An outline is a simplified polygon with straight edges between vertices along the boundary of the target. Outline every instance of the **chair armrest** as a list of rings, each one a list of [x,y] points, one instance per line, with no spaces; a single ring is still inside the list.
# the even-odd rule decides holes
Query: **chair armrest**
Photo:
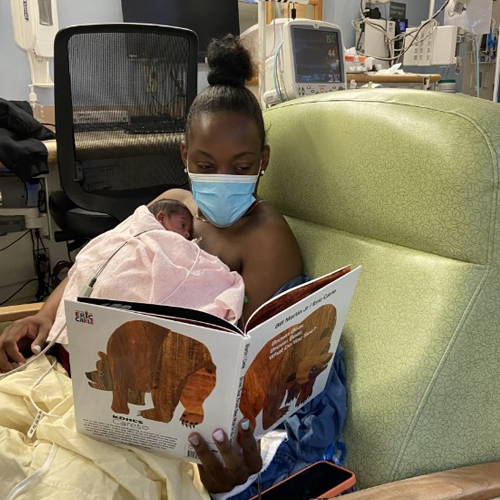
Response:
[[[38,302],[40,303],[25,304],[13,306],[0,307],[0,322],[14,321],[15,320],[27,316],[36,314],[40,310],[43,305],[43,302]]]
[[[391,483],[384,484],[348,495],[349,500],[399,500],[403,499],[408,500],[488,500],[500,497],[500,462],[492,462],[478,465],[465,467],[436,473],[419,476]]]

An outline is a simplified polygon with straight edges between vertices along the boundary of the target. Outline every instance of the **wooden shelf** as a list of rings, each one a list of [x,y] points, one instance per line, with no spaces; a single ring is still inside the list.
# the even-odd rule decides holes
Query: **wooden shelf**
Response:
[[[297,18],[308,18],[316,20],[323,20],[323,0],[309,0],[309,5],[296,4],[296,8]],[[273,10],[275,3],[273,2],[268,2],[266,6],[266,22],[271,24],[273,17]],[[292,3],[286,3],[284,4],[276,4],[279,5],[283,5],[287,10],[287,15],[282,17],[291,17],[291,13]],[[308,16],[308,8],[312,8],[312,16]]]

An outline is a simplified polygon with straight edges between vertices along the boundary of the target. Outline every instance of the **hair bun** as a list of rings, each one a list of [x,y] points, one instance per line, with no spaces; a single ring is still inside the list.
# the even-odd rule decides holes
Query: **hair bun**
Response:
[[[249,52],[242,44],[239,37],[229,34],[221,38],[212,40],[208,47],[208,51],[207,60],[210,70],[207,78],[210,85],[219,85],[242,86],[253,77],[253,68],[251,58]]]

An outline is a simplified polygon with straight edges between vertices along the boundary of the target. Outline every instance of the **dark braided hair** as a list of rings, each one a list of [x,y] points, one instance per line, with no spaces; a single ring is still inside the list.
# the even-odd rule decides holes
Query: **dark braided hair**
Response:
[[[221,38],[212,40],[208,47],[207,61],[210,69],[208,76],[209,87],[205,88],[194,100],[188,113],[186,129],[186,142],[188,142],[192,122],[195,117],[203,113],[226,112],[232,112],[240,114],[253,120],[257,126],[261,140],[261,146],[265,147],[266,135],[261,107],[253,93],[245,87],[245,83],[253,77],[253,66],[249,52],[242,44],[239,37],[229,34]]]

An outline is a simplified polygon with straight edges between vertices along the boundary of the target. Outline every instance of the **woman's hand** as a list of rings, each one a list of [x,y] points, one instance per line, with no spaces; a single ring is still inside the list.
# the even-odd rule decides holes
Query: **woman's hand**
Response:
[[[22,352],[31,349],[32,354],[38,354],[44,346],[53,322],[44,315],[36,314],[15,321],[4,330],[0,337],[0,372],[7,372],[26,362]]]
[[[209,449],[206,443],[198,433],[190,433],[189,440],[202,463],[199,467],[201,480],[209,492],[214,493],[226,492],[232,490],[235,486],[245,483],[251,475],[259,472],[262,467],[262,461],[259,449],[248,420],[244,419],[239,424],[237,441],[242,449],[238,449],[230,443],[225,433],[219,429],[213,433],[213,439],[220,453],[223,462]]]

